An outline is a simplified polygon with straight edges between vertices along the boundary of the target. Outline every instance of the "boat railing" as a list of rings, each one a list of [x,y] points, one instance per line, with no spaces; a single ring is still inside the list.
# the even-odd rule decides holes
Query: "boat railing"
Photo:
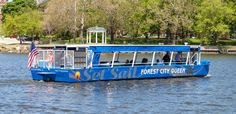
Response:
[[[153,63],[153,65],[152,64],[151,62],[145,63],[134,63],[133,66],[138,66],[147,65],[151,66],[151,65],[154,66],[159,65],[163,66],[164,65],[169,65],[167,66],[172,65],[186,65],[186,62],[184,61],[179,62],[173,61],[172,61],[170,65],[169,63],[171,62],[159,62]],[[105,63],[93,64],[93,66],[98,67],[111,67],[112,65],[112,63],[111,62],[107,62]],[[132,63],[115,63],[114,62],[113,67],[116,66],[132,66]],[[189,63],[189,62],[187,63],[191,65],[193,63]]]
[[[74,51],[72,50],[39,50],[39,53],[36,58],[34,67],[47,68],[74,68]]]

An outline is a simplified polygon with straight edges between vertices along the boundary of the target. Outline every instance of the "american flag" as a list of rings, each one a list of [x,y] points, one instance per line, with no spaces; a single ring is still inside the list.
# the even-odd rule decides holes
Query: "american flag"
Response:
[[[34,60],[34,59],[36,56],[37,55],[40,53],[38,52],[36,47],[34,43],[35,42],[32,42],[30,47],[30,51],[28,57],[28,68],[30,69]]]

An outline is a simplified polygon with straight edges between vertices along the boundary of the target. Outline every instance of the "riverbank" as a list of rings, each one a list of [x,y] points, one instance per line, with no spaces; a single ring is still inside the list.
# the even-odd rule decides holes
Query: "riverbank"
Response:
[[[220,47],[214,46],[202,46],[201,49],[202,54],[236,54],[236,46],[224,46]],[[5,53],[27,53],[29,52],[29,48],[30,44],[26,43],[28,44],[0,44],[0,52]],[[52,48],[55,46],[53,45],[37,45],[38,48],[43,48],[41,49],[48,48]]]
[[[0,44],[0,52],[5,53],[28,53],[29,51],[29,44],[21,44],[23,45],[19,44],[9,44],[11,45],[7,44]]]

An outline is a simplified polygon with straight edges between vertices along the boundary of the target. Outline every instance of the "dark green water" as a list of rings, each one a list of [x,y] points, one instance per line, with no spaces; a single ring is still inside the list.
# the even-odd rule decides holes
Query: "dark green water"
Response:
[[[211,61],[209,77],[205,78],[185,78],[163,79],[130,80],[116,81],[104,81],[81,83],[62,83],[44,82],[32,81],[30,72],[26,69],[27,55],[17,54],[0,54],[0,112],[4,113],[71,113],[137,113],[208,113],[215,114],[236,113],[236,56],[224,56],[220,55],[208,56],[203,56],[203,59]]]

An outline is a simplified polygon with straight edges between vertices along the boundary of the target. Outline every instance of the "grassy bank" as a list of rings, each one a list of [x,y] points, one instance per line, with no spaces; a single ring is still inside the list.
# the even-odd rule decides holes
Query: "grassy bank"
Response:
[[[220,40],[218,41],[218,45],[223,46],[236,46],[236,39],[230,39],[228,40]],[[201,40],[197,38],[194,39],[192,38],[185,40],[190,43],[189,44],[193,45],[197,45],[201,44]]]

